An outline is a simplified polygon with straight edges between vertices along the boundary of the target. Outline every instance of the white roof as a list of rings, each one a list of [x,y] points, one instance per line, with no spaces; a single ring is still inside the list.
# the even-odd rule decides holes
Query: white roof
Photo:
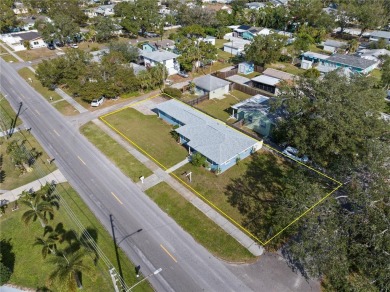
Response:
[[[231,76],[226,78],[227,80],[240,84],[244,84],[250,81],[250,79],[239,75],[233,75]]]
[[[224,46],[240,49],[244,49],[245,45],[250,44],[250,41],[245,40],[241,39],[237,39],[239,40],[233,40],[233,42],[224,43]]]
[[[222,164],[235,157],[242,152],[253,147],[260,142],[235,130],[223,123],[210,117],[207,115],[181,102],[172,99],[157,105],[156,109],[185,124],[175,130],[175,131],[190,141],[186,144],[217,164]]]
[[[302,54],[304,55],[302,56],[306,57],[318,59],[325,60],[323,59],[328,59],[330,56],[329,55],[321,54],[309,51],[306,52]]]
[[[173,59],[178,57],[180,56],[176,54],[165,50],[159,50],[151,52],[148,52],[141,50],[141,56],[148,59],[158,62],[160,62]]]
[[[251,79],[251,80],[256,82],[265,84],[269,85],[274,86],[279,83],[281,82],[281,80],[277,78],[272,77],[264,75],[261,75],[256,77]]]

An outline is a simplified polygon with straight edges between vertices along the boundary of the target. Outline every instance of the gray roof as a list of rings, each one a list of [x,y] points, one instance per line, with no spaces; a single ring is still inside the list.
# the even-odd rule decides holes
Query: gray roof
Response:
[[[363,70],[377,63],[377,62],[359,57],[351,55],[348,55],[337,54],[330,56],[327,60],[327,62],[331,62],[345,65],[356,68],[363,69]]]
[[[340,48],[347,45],[347,43],[345,42],[338,41],[329,39],[324,42],[323,43],[324,46],[328,46],[338,48]]]
[[[144,66],[136,64],[137,63],[130,62],[129,66],[132,68],[133,68],[135,76],[136,74],[137,76],[140,72],[145,71],[148,69]]]
[[[245,84],[249,82],[250,80],[251,79],[238,75],[233,75],[226,78],[227,79],[231,81],[239,84]]]
[[[272,86],[274,86],[281,82],[281,80],[280,79],[265,75],[261,75],[256,77],[255,77],[251,79],[253,81],[264,84]]]
[[[264,75],[265,75],[283,80],[293,80],[296,76],[292,74],[286,72],[271,68],[268,68],[261,73]]]
[[[380,31],[376,30],[378,31],[374,31],[370,33],[370,36],[378,38],[381,38],[390,39],[390,31]]]
[[[205,75],[200,77],[194,78],[192,82],[198,87],[208,92],[210,92],[223,87],[230,84],[230,82],[224,80],[211,75]]]
[[[34,31],[30,31],[28,32],[12,33],[12,36],[15,37],[20,37],[22,40],[29,41],[39,38],[41,38],[41,36],[38,32]]]
[[[210,160],[218,164],[222,164],[227,161],[235,157],[242,152],[256,145],[260,142],[235,130],[223,123],[210,117],[187,105],[176,100],[170,100],[160,104],[156,108],[179,121],[185,124],[175,130],[175,131],[189,140],[187,145],[199,152]]]
[[[160,62],[172,59],[179,57],[180,56],[176,54],[165,50],[159,50],[151,52],[148,52],[141,50],[141,56],[148,59],[158,62]]]

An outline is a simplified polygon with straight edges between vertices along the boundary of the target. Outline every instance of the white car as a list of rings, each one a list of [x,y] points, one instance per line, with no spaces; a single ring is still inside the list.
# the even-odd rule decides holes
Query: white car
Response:
[[[288,146],[282,153],[291,158],[298,161],[303,163],[307,163],[309,160],[307,156],[305,155],[301,157],[299,157],[297,156],[299,152],[298,149],[294,148],[290,146]]]
[[[92,100],[91,105],[93,107],[97,107],[101,105],[104,101],[104,96],[102,96],[97,99]]]
[[[72,48],[78,48],[78,44],[74,44],[76,43],[72,44],[69,46]]]

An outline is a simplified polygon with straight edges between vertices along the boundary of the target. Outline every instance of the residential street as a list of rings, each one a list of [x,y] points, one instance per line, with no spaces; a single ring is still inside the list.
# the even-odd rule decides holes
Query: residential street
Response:
[[[55,159],[56,165],[105,227],[111,231],[110,214],[114,215],[114,222],[118,240],[142,228],[142,232],[137,233],[123,241],[120,246],[134,263],[141,265],[141,270],[144,276],[162,267],[161,273],[148,279],[156,291],[300,291],[319,291],[319,283],[312,281],[307,282],[288,268],[283,259],[267,256],[267,261],[262,262],[262,256],[258,263],[247,265],[230,265],[215,258],[184,231],[150,199],[128,178],[87,140],[78,131],[69,119],[66,119],[24,81],[13,68],[12,66],[1,59],[0,64],[1,91],[16,110],[22,102],[21,118],[25,125],[32,128],[31,132],[37,139],[48,154]],[[126,283],[131,286],[135,283]],[[88,120],[96,115],[92,115]]]

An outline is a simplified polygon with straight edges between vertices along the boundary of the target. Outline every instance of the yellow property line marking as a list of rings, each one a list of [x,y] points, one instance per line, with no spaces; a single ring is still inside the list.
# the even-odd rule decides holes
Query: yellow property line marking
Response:
[[[58,136],[60,136],[58,132],[54,129],[53,128],[54,133]]]
[[[264,242],[258,238],[228,215],[214,204],[175,174],[171,173],[174,177],[210,205],[221,214],[231,221],[235,225],[245,233],[265,246],[271,241],[278,236],[289,227],[296,222],[321,203],[337,190],[344,184],[315,169],[299,161],[292,159],[293,161],[297,163],[338,184],[335,188],[328,193],[316,203],[300,215],[281,230],[274,235],[269,239]],[[102,121],[123,138],[132,144],[144,154],[150,158],[165,170],[169,169],[163,165],[138,145],[117,129],[107,121],[104,118],[121,111],[131,107],[135,105],[159,96],[159,94],[148,98],[137,102],[128,106],[104,115],[100,117]],[[218,119],[208,116],[215,120],[224,124],[237,132],[246,136],[257,142],[262,142],[253,138],[243,133],[223,122]],[[267,144],[263,143],[263,145],[289,159],[291,158],[286,155],[278,150]],[[173,258],[165,248],[161,244],[160,246]],[[195,110],[203,114],[206,114],[193,107],[191,107]],[[171,98],[183,103],[183,102],[165,94]]]
[[[85,165],[87,164],[78,156],[77,156],[80,161]]]
[[[112,192],[111,193],[120,204],[123,205],[123,204],[119,198]]]
[[[174,261],[177,263],[177,261],[174,256],[173,257],[171,253],[169,253],[169,252],[161,243],[160,246],[173,260]]]

